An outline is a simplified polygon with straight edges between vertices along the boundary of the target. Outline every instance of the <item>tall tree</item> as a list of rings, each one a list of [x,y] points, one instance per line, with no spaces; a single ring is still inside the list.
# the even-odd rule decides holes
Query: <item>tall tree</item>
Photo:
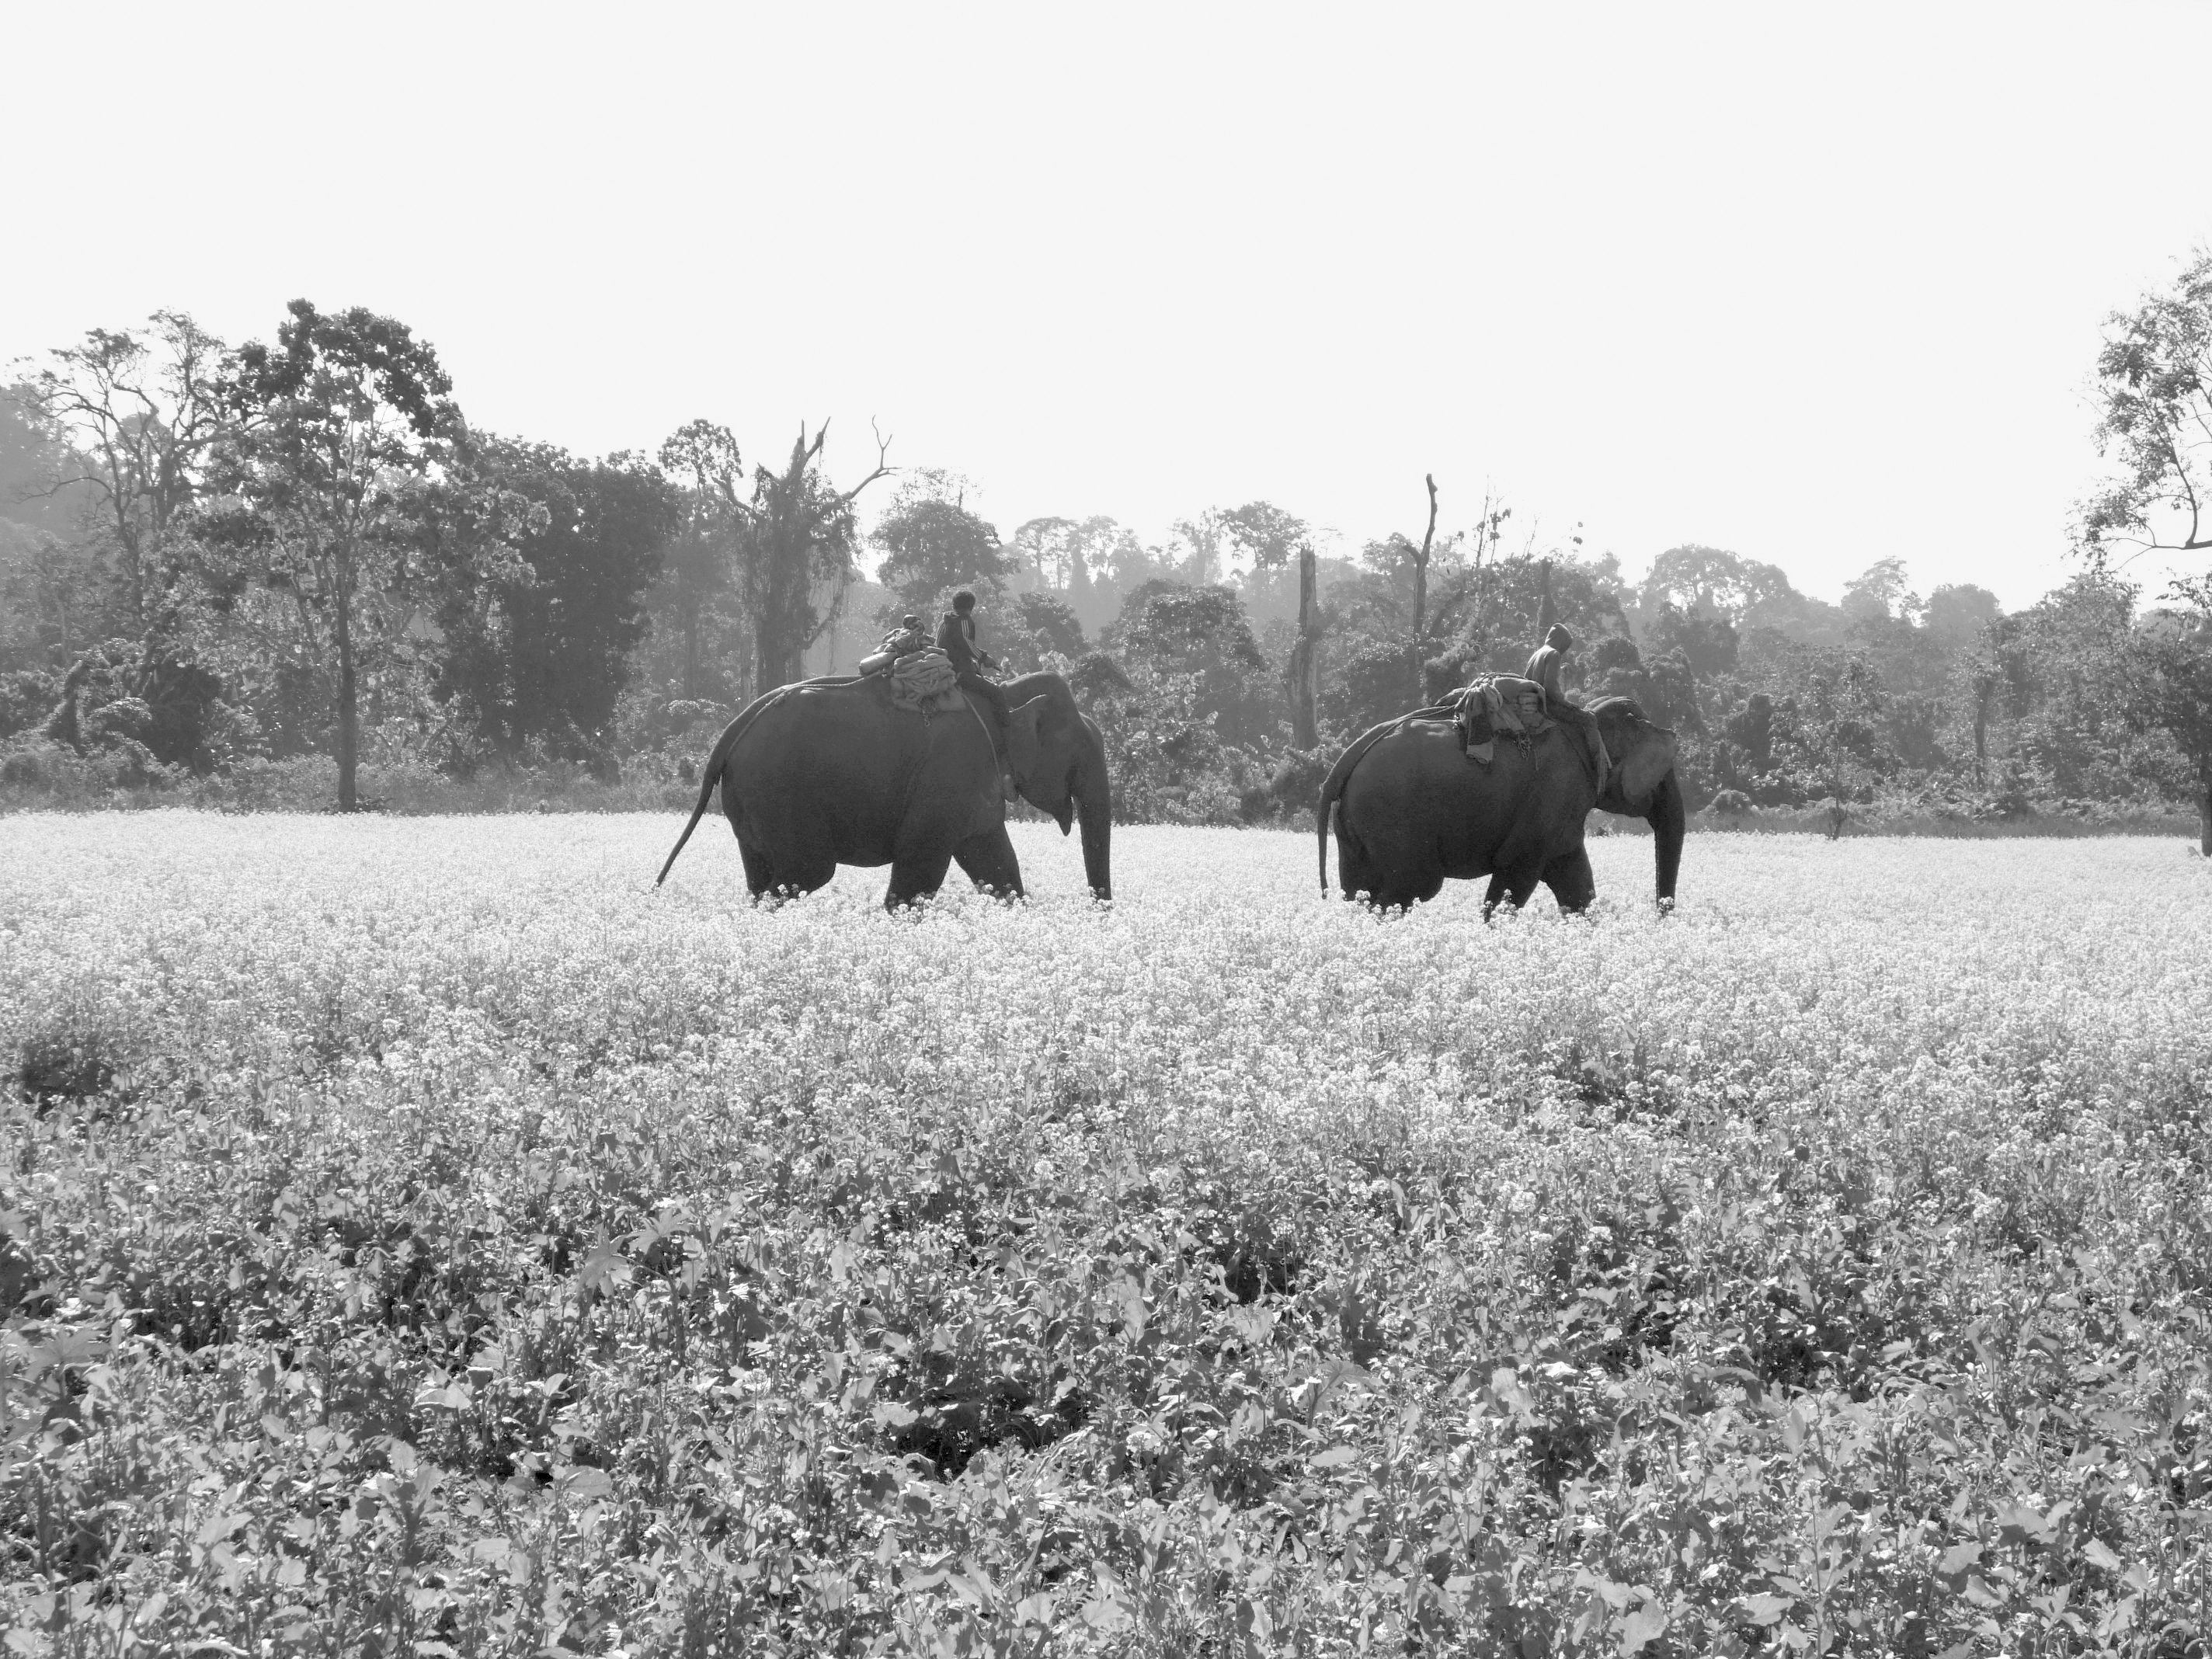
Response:
[[[2176,582],[2169,591],[2170,604],[2144,617],[2119,657],[2126,664],[2130,717],[2138,729],[2164,732],[2187,763],[2200,823],[2200,852],[2212,858],[2212,580],[2191,579]]]
[[[1413,669],[1412,693],[1415,708],[1426,702],[1422,665],[1426,656],[1428,578],[1437,515],[1437,491],[1431,473],[1424,476],[1428,498],[1427,520],[1423,539],[1413,560],[1413,615],[1410,639]]]
[[[460,524],[462,502],[451,482],[463,424],[434,350],[401,323],[359,307],[325,315],[307,300],[294,301],[272,345],[257,342],[240,348],[223,386],[229,428],[209,464],[210,505],[196,520],[220,592],[264,596],[250,611],[287,655],[324,684],[332,713],[340,811],[356,808],[362,678],[395,666],[411,625],[421,620],[457,561],[440,546],[465,538],[477,563],[495,556],[503,544]]]
[[[1274,727],[1272,677],[1236,593],[1225,586],[1197,586],[1156,580],[1129,597],[1122,614],[1103,642],[1133,673],[1162,691],[1174,686],[1194,718],[1212,723],[1223,741],[1244,744],[1267,737]]]
[[[666,580],[653,599],[654,623],[678,643],[676,687],[685,700],[704,700],[714,691],[738,696],[755,684],[751,671],[756,640],[745,600],[751,584],[747,562],[756,550],[744,512],[744,473],[739,448],[727,428],[702,419],[691,421],[665,441],[659,451],[659,464],[682,487],[682,521],[665,553]],[[714,673],[708,658],[726,644],[735,661],[726,674]]]
[[[1030,520],[1017,528],[1006,546],[1014,557],[1028,568],[1037,588],[1048,591],[1066,590],[1081,560],[1075,546],[1076,520],[1050,516]]]
[[[1171,526],[1171,538],[1166,561],[1176,579],[1191,586],[1206,586],[1219,581],[1225,573],[1225,555],[1230,541],[1227,515],[1221,509],[1208,507],[1193,517],[1176,521]]]
[[[1922,608],[1918,597],[1908,589],[1905,560],[1893,555],[1879,560],[1844,586],[1843,610],[1855,619],[1914,621]]]
[[[444,643],[436,691],[471,705],[478,730],[509,757],[519,757],[534,743],[569,757],[601,757],[632,653],[646,629],[643,595],[659,574],[664,550],[683,522],[680,494],[659,471],[636,456],[618,454],[597,462],[580,460],[551,446],[491,439],[477,446],[477,475],[532,507],[514,541],[518,561],[491,580],[450,583],[437,613]]]
[[[2084,545],[2100,560],[2112,548],[2191,551],[2212,549],[2212,249],[2198,252],[2167,291],[2147,297],[2135,312],[2113,314],[2096,366],[2100,451],[2115,463],[2115,474],[2083,508],[2081,527]]]
[[[1320,669],[1320,645],[1324,627],[1317,592],[1316,556],[1310,542],[1301,546],[1297,555],[1298,582],[1298,611],[1296,638],[1288,661],[1287,681],[1294,747],[1310,751],[1319,744],[1316,710]]]
[[[1729,551],[1693,544],[1671,548],[1658,555],[1640,587],[1639,605],[1650,611],[1667,602],[1687,611],[1714,608],[1741,625],[1747,613],[1796,596],[1787,576],[1779,567],[1746,558]]]
[[[964,586],[975,591],[987,607],[1003,594],[1006,580],[1019,568],[1018,555],[1001,545],[996,529],[964,505],[963,482],[933,471],[909,478],[870,537],[883,556],[877,579],[897,594],[900,606],[927,621],[948,592]]]
[[[80,486],[55,489],[56,481],[71,471],[70,445],[59,428],[37,413],[32,386],[18,384],[0,389],[0,519],[56,534],[76,533],[92,503],[89,491]]]
[[[854,503],[868,485],[888,474],[887,441],[879,437],[877,465],[858,484],[840,493],[828,481],[820,465],[828,428],[826,420],[809,441],[803,422],[788,460],[781,472],[757,467],[752,497],[741,509],[751,551],[745,563],[749,605],[754,618],[759,690],[787,684],[800,678],[802,654],[824,630],[842,604],[844,587],[856,573],[854,557],[857,538]],[[826,604],[817,602],[817,589],[826,586],[831,591]]]
[[[1219,539],[1247,555],[1256,569],[1269,569],[1287,566],[1307,544],[1312,531],[1306,521],[1263,499],[1212,515]]]
[[[62,438],[65,446],[43,489],[48,493],[82,490],[96,503],[92,526],[113,554],[123,617],[133,632],[144,632],[174,573],[171,528],[195,495],[204,460],[230,419],[222,402],[228,355],[222,343],[181,313],[157,312],[146,330],[92,330],[82,343],[53,351],[52,364],[27,380],[20,393],[27,414]]]

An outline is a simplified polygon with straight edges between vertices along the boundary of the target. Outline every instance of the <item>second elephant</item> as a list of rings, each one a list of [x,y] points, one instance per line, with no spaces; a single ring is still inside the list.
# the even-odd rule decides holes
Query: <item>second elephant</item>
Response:
[[[1657,898],[1662,909],[1672,906],[1686,820],[1675,769],[1676,734],[1650,721],[1631,698],[1611,696],[1589,707],[1613,763],[1601,794],[1570,732],[1556,726],[1524,744],[1501,740],[1487,768],[1468,759],[1448,720],[1402,719],[1371,731],[1346,750],[1322,787],[1317,814],[1322,887],[1328,886],[1328,839],[1332,825],[1337,833],[1340,883],[1345,896],[1395,908],[1434,897],[1446,878],[1490,877],[1484,913],[1500,902],[1522,905],[1540,882],[1550,887],[1565,911],[1581,911],[1595,896],[1595,879],[1583,843],[1586,815],[1595,807],[1645,818],[1654,830]]]

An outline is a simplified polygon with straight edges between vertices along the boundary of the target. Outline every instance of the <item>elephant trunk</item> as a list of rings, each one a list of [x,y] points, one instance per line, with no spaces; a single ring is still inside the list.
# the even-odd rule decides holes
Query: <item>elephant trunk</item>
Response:
[[[1654,837],[1657,902],[1662,910],[1673,908],[1677,878],[1686,831],[1686,812],[1683,794],[1676,773],[1670,768],[1656,787],[1646,817]]]
[[[1110,872],[1111,797],[1103,736],[1085,720],[1085,751],[1074,781],[1073,793],[1079,822],[1087,881],[1095,897],[1104,901],[1112,898]]]

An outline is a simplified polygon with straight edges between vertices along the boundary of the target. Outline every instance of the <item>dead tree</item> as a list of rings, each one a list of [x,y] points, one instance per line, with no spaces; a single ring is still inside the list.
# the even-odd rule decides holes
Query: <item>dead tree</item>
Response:
[[[1295,748],[1310,750],[1318,745],[1316,704],[1322,624],[1316,592],[1316,556],[1310,542],[1299,549],[1299,609],[1297,636],[1290,656],[1288,686]]]
[[[1432,474],[1424,475],[1429,500],[1427,524],[1422,543],[1414,560],[1414,591],[1411,652],[1413,705],[1419,708],[1427,702],[1423,665],[1425,651],[1427,579],[1437,514],[1437,494]]]
[[[810,441],[802,425],[787,466],[780,474],[757,467],[753,501],[735,506],[753,543],[747,595],[755,621],[757,692],[800,678],[803,656],[840,609],[834,602],[828,616],[816,609],[812,598],[817,580],[836,580],[850,570],[856,537],[854,502],[866,486],[892,471],[887,464],[888,441],[878,435],[878,459],[874,470],[850,489],[836,492],[823,479],[819,465],[827,429],[826,420]]]

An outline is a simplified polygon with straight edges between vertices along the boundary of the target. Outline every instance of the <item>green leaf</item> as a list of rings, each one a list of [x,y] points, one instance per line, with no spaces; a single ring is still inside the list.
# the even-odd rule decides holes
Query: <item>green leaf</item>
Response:
[[[1796,1602],[1793,1597],[1761,1593],[1747,1596],[1744,1600],[1745,1608],[1753,1621],[1760,1626],[1769,1626],[1778,1623]]]
[[[1669,1622],[1668,1614],[1657,1602],[1646,1601],[1630,1613],[1623,1621],[1620,1651],[1624,1655],[1634,1655],[1665,1632]]]

